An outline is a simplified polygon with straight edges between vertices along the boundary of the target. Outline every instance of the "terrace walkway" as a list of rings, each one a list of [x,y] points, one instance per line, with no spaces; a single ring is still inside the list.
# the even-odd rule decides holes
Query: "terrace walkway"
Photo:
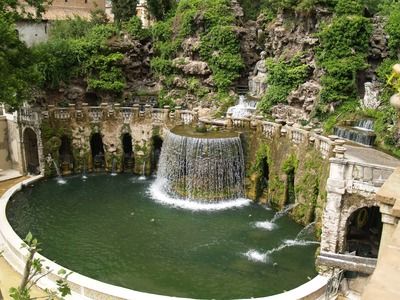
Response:
[[[7,300],[11,299],[8,292],[11,287],[18,287],[20,283],[21,279],[21,275],[14,270],[3,257],[0,257],[0,289],[4,299]],[[30,177],[27,176],[23,176],[25,177],[20,176],[20,177],[3,181],[0,181],[0,197],[10,188],[16,184]],[[40,297],[45,295],[43,291],[36,287],[33,287],[31,291],[31,297]]]

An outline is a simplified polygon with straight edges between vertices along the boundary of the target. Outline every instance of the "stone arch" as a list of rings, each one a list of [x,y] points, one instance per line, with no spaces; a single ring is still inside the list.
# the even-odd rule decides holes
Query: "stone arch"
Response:
[[[163,144],[163,140],[160,136],[156,135],[152,137],[152,147],[151,166],[151,170],[153,171],[157,170],[159,160],[161,152],[161,149]]]
[[[374,206],[364,206],[354,210],[352,212],[347,219],[344,238],[344,251],[349,252],[354,252],[355,250],[357,256],[360,256],[377,258],[378,254],[382,230],[382,225],[381,214],[378,206],[372,205]]]
[[[59,148],[59,158],[61,169],[63,173],[71,173],[73,169],[73,157],[72,146],[72,142],[70,137],[66,135],[62,135],[60,139],[61,139],[61,144]]]
[[[122,142],[123,158],[123,170],[126,171],[133,171],[134,165],[133,145],[132,147],[133,140],[131,134],[128,132],[126,132],[122,134],[121,138]]]
[[[90,143],[91,153],[93,164],[93,168],[96,170],[104,169],[105,165],[105,159],[104,146],[102,136],[99,132],[96,132],[91,135],[90,139]]]
[[[29,127],[28,127],[24,129],[23,137],[24,149],[26,168],[27,173],[38,174],[40,173],[40,171],[39,148],[37,135],[33,129]]]
[[[378,206],[378,203],[373,195],[368,197],[357,194],[351,194],[345,193],[342,198],[343,205],[340,211],[338,228],[337,229],[337,239],[338,237],[337,244],[338,248],[336,249],[340,252],[345,252],[346,231],[349,219],[352,214],[356,211],[361,208],[366,207]]]

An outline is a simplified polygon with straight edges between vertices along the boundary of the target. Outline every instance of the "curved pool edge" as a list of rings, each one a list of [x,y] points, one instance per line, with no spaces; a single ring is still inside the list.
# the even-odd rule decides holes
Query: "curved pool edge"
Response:
[[[56,289],[56,281],[61,277],[56,273],[61,269],[74,272],[69,276],[67,281],[71,289],[72,295],[67,297],[67,299],[109,299],[110,297],[114,299],[125,299],[130,300],[136,299],[153,300],[180,299],[182,300],[190,298],[184,298],[147,293],[133,290],[105,283],[80,274],[61,266],[37,253],[35,257],[42,259],[43,266],[48,268],[53,271],[38,281],[38,287],[45,288]],[[23,274],[25,263],[25,259],[28,253],[26,249],[20,247],[23,243],[22,239],[17,235],[8,222],[6,215],[6,207],[11,197],[25,186],[33,183],[43,178],[43,174],[27,179],[15,185],[6,191],[0,199],[0,251],[4,249],[3,256],[6,260],[17,273]],[[324,293],[325,287],[328,281],[327,277],[317,275],[317,276],[300,286],[280,294],[264,297],[250,298],[260,300],[285,300],[316,299]]]

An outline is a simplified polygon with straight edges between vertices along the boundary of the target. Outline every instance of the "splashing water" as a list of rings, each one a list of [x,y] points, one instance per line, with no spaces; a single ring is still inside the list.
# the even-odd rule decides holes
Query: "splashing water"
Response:
[[[240,95],[239,97],[239,101],[237,105],[228,108],[227,114],[228,113],[232,113],[232,117],[235,118],[243,118],[251,116],[256,110],[256,106],[257,102],[255,101],[247,101],[246,97],[244,95]]]
[[[286,206],[282,209],[283,210],[278,211],[271,220],[271,221],[269,222],[274,223],[279,219],[284,216],[288,214],[289,211],[293,209],[296,205],[297,204],[290,204]]]
[[[277,227],[278,226],[274,223],[269,221],[259,221],[254,223],[254,227],[267,230],[270,231]]]
[[[67,182],[62,176],[62,175],[58,166],[54,159],[50,157],[51,161],[52,161],[56,171],[57,175],[57,179],[56,179],[58,184],[66,184]]]
[[[274,217],[269,221],[268,220],[255,222],[253,225],[256,228],[263,229],[269,231],[270,231],[278,227],[278,226],[276,223],[277,220],[281,218],[285,215],[292,209],[295,207],[295,204],[292,204],[285,206],[283,209],[275,213]]]
[[[141,176],[137,179],[142,180],[146,180],[145,172],[146,168],[145,170],[146,166],[146,162],[144,160],[142,167],[142,172]]]
[[[247,206],[251,204],[251,200],[243,198],[239,198],[237,199],[224,201],[214,202],[209,202],[189,201],[186,199],[173,197],[164,192],[162,180],[156,180],[156,182],[151,185],[149,191],[151,198],[160,203],[166,205],[178,208],[194,211],[218,211]]]
[[[245,253],[243,253],[244,256],[248,258],[248,260],[256,262],[260,262],[265,263],[267,262],[267,258],[268,258],[266,253],[261,253],[254,249],[251,249]]]
[[[287,239],[282,241],[282,243],[278,246],[263,253],[257,251],[253,249],[251,249],[244,254],[249,260],[266,262],[271,260],[268,258],[274,253],[278,252],[285,248],[299,246],[306,246],[315,244],[319,244],[319,242],[311,240],[307,240],[306,238],[309,237],[314,229],[315,221],[306,226],[296,235],[295,239]],[[256,223],[262,223],[261,221]],[[276,224],[271,223],[274,225]]]
[[[117,174],[115,171],[115,168],[116,160],[114,156],[112,159],[112,167],[111,174],[109,175],[114,176],[118,175]]]

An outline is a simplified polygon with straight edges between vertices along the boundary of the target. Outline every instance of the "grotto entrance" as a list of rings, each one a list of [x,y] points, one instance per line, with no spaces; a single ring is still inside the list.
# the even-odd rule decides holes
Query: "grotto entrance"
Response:
[[[63,174],[67,174],[71,172],[73,168],[73,158],[71,145],[71,141],[69,137],[65,135],[64,134],[61,138],[61,144],[59,150],[59,158],[62,171]]]
[[[93,165],[94,170],[99,170],[104,169],[105,165],[104,147],[101,135],[100,133],[94,133],[91,137],[90,142],[91,150]]]
[[[382,230],[381,214],[378,207],[374,206],[372,207],[364,207],[359,209],[352,213],[347,221],[346,234],[346,251],[351,252],[356,252],[356,255],[366,257],[377,258],[378,254]]]
[[[40,164],[39,163],[38,146],[36,133],[30,128],[26,128],[23,135],[24,147],[25,152],[26,168],[27,172],[30,173],[35,174],[39,174],[40,172],[39,168]]]
[[[133,171],[134,165],[134,160],[132,144],[132,138],[130,134],[129,133],[125,133],[122,137],[123,153],[123,170],[129,172]]]
[[[152,172],[157,170],[158,166],[158,164],[161,152],[163,141],[159,136],[153,136],[152,139],[152,143],[153,147],[151,163],[151,168]]]

